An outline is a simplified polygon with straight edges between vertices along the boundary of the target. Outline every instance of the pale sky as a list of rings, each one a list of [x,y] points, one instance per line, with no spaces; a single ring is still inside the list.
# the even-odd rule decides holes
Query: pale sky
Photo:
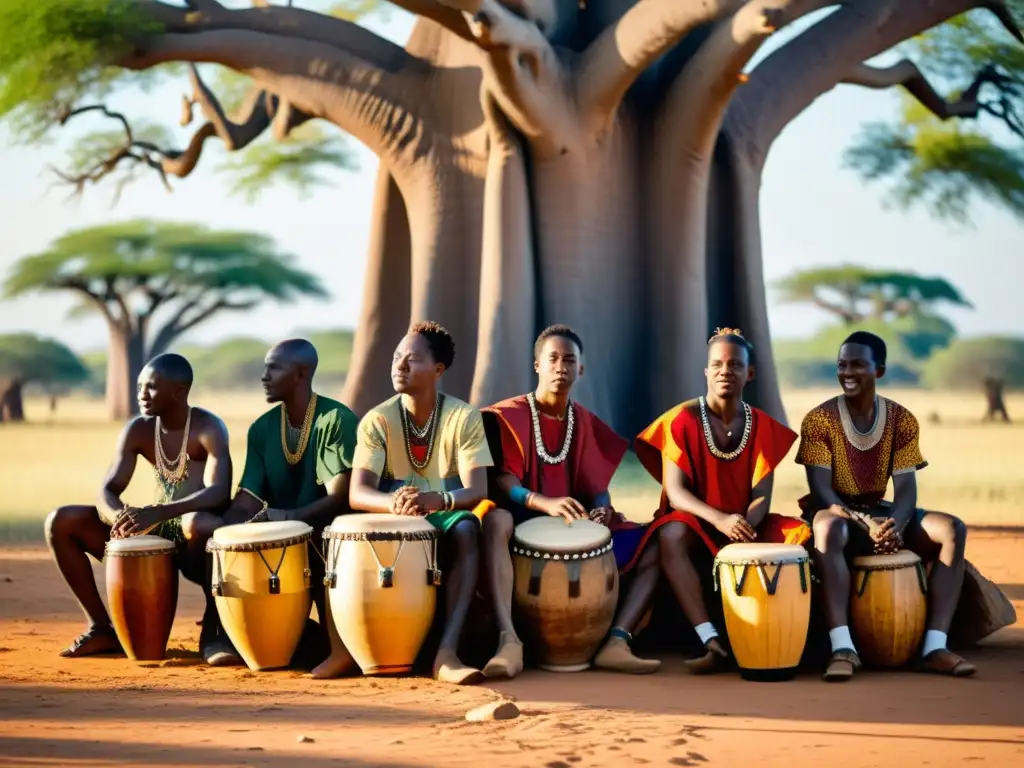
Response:
[[[898,95],[841,86],[819,100],[786,129],[770,152],[761,197],[765,273],[769,283],[800,268],[847,262],[945,277],[960,288],[977,309],[946,311],[963,335],[1005,334],[1024,336],[1020,291],[1024,270],[1021,259],[1024,225],[991,205],[976,205],[973,229],[958,229],[935,220],[922,211],[906,213],[884,208],[882,187],[867,187],[841,165],[841,155],[864,122],[893,117]],[[2,246],[0,250],[0,275],[22,255],[38,252],[69,230],[138,217],[197,222],[213,227],[259,231],[270,235],[306,269],[321,275],[333,296],[329,301],[267,306],[243,315],[222,315],[193,332],[187,340],[204,342],[241,334],[270,339],[280,338],[299,328],[355,326],[362,289],[376,158],[351,138],[360,171],[334,174],[335,186],[319,188],[305,201],[285,185],[272,188],[252,205],[229,195],[226,180],[211,170],[227,156],[214,140],[209,141],[199,170],[186,180],[174,181],[175,193],[167,194],[154,175],[129,187],[117,208],[111,207],[113,185],[90,188],[80,200],[68,202],[66,189],[52,188],[47,168],[66,157],[60,143],[40,150],[11,147],[7,134],[0,128]],[[78,351],[105,346],[107,334],[100,319],[64,319],[74,300],[59,294],[0,303],[0,332],[27,331],[58,337]],[[112,104],[136,119],[146,116],[176,127],[184,82],[146,95],[124,95]],[[775,338],[805,337],[830,318],[815,308],[781,305],[769,290],[770,322]],[[396,8],[385,21],[366,24],[395,42],[404,43],[412,26],[412,17]],[[109,127],[99,117],[88,128]],[[180,128],[182,145],[188,133]]]

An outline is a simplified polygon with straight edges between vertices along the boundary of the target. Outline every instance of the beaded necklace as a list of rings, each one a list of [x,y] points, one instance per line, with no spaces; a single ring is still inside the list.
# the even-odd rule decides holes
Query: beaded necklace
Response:
[[[752,412],[749,405],[743,401],[742,405],[744,410],[744,428],[742,437],[738,447],[733,451],[727,453],[718,448],[714,440],[705,399],[702,395],[699,399],[699,404],[704,435],[709,451],[717,458],[728,461],[737,458],[744,450],[748,442],[752,426]]]
[[[574,412],[572,401],[568,401],[566,433],[561,450],[556,456],[549,455],[543,441],[539,414],[534,393],[526,395],[532,418],[536,452],[541,461],[550,465],[558,465],[566,460],[570,450],[574,429]]]

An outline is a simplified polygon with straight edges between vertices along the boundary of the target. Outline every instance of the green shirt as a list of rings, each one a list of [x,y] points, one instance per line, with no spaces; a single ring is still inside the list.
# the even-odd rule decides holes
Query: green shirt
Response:
[[[294,466],[287,463],[282,443],[282,421],[285,411],[278,405],[262,415],[248,428],[246,464],[238,487],[250,492],[273,508],[291,510],[306,506],[327,495],[325,485],[337,476],[351,470],[357,430],[358,420],[354,413],[340,402],[318,395],[311,433],[303,456]]]

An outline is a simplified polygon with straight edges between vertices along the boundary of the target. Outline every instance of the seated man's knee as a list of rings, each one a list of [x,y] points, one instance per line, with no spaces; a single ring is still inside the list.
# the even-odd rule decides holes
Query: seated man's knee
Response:
[[[943,513],[929,513],[923,519],[921,524],[930,539],[940,545],[951,544],[961,547],[965,545],[967,537],[967,526],[962,520],[955,516]]]
[[[818,513],[815,517],[812,526],[813,536],[816,548],[822,551],[829,549],[842,549],[847,544],[848,536],[847,521],[826,511]]]
[[[215,515],[205,512],[184,513],[181,517],[182,532],[187,542],[203,542],[211,536],[216,529],[224,524],[223,519]]]
[[[47,542],[66,539],[72,536],[76,528],[81,524],[84,519],[82,512],[86,508],[74,506],[64,506],[51,511],[46,518],[44,524],[44,532]]]
[[[459,552],[464,552],[470,550],[475,549],[478,541],[479,530],[479,526],[476,521],[467,519],[459,522],[455,525],[452,531],[452,537]]]
[[[684,555],[688,552],[692,536],[690,529],[683,522],[673,521],[661,526],[658,531],[658,537],[659,549],[661,557],[675,557]]]
[[[512,537],[514,530],[514,521],[511,513],[506,510],[500,508],[496,508],[487,513],[483,518],[482,523],[482,534],[489,539],[508,542]]]

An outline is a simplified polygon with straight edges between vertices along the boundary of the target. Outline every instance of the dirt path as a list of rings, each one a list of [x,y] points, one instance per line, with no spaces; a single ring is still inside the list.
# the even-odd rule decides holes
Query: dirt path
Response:
[[[655,677],[633,678],[593,672],[564,676],[532,671],[513,681],[487,688],[458,689],[422,679],[314,681],[292,672],[254,674],[244,669],[209,669],[194,654],[201,605],[198,590],[184,586],[168,661],[143,667],[122,659],[62,660],[56,652],[81,629],[81,617],[44,550],[0,550],[0,766],[260,766],[297,764],[307,768],[334,766],[543,766],[547,768],[649,764],[683,766],[755,764],[760,768],[841,765],[845,768],[876,766],[1024,765],[1024,628],[1020,624],[999,632],[970,655],[982,670],[975,679],[961,681],[904,673],[866,673],[849,685],[827,686],[812,675],[781,684],[748,684],[731,675],[712,679],[688,677],[674,658]],[[974,532],[967,555],[1012,598],[1024,617],[1024,536]],[[521,718],[503,723],[469,724],[462,719],[465,710],[499,696],[514,697],[523,711]]]

